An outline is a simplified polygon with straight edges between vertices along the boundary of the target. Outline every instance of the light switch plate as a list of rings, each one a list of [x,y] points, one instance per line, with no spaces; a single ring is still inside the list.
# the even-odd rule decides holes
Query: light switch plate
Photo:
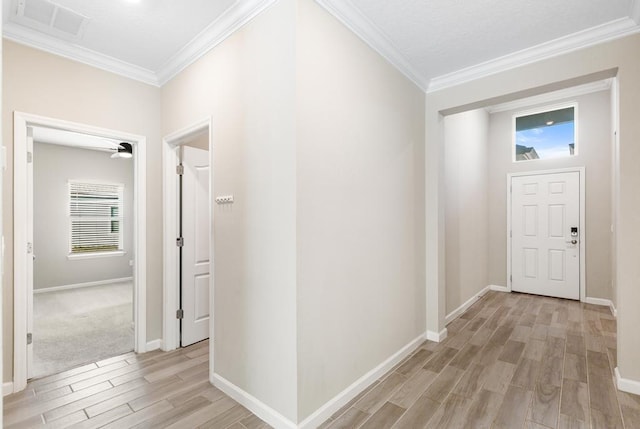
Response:
[[[234,198],[233,195],[230,195],[226,196],[222,196],[216,197],[215,201],[216,201],[217,204],[231,204],[234,202]]]

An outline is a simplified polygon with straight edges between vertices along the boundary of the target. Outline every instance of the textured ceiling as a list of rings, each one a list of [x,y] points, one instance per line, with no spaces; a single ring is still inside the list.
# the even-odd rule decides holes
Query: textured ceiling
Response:
[[[640,31],[640,0],[315,0],[343,22],[425,90],[451,85],[462,80],[451,75],[464,75],[467,80],[495,71],[485,64],[500,64],[503,68],[553,55],[635,32]],[[216,44],[277,0],[54,0],[4,0],[4,37],[153,84],[161,85]],[[88,18],[75,38],[34,26],[18,15],[20,3],[33,6],[34,10],[53,4]]]
[[[352,4],[377,26],[397,49],[426,80],[534,46],[618,19],[628,17],[631,10],[631,0],[423,0],[387,1],[383,0],[351,0]]]
[[[107,55],[148,70],[157,70],[200,32],[223,13],[236,0],[146,0],[135,3],[125,0],[54,0],[56,4],[87,17],[88,21],[83,37],[73,43],[81,47]],[[18,9],[19,0],[2,0],[5,7],[5,21],[12,20]],[[40,7],[42,2],[35,2],[34,8]]]

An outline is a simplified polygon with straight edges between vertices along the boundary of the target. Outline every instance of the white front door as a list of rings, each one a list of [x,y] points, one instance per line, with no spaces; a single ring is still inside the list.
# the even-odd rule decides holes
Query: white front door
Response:
[[[181,346],[184,347],[209,337],[209,332],[210,256],[209,178],[210,171],[208,151],[187,146],[182,147],[182,162],[184,169],[182,180],[182,235],[184,242],[182,249],[182,263],[181,296],[183,315],[181,327]]]
[[[557,173],[511,177],[511,270],[513,291],[578,300],[580,299],[580,235],[582,234],[580,222],[580,172]]]

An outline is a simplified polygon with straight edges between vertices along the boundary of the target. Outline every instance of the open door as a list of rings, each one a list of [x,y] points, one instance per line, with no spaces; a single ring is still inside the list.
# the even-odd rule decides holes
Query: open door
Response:
[[[182,146],[182,154],[183,176],[182,175],[181,198],[182,249],[181,268],[181,305],[183,318],[181,320],[181,346],[184,347],[205,339],[209,338],[210,268],[210,247],[209,243],[210,231],[209,204],[209,178],[210,172],[208,151],[188,146]]]
[[[27,244],[26,267],[26,284],[27,306],[27,379],[33,378],[33,341],[32,337],[33,329],[33,284],[34,262],[35,256],[34,252],[33,203],[33,193],[34,189],[33,184],[33,180],[27,180],[27,191],[26,195],[27,203]],[[33,151],[33,128],[28,126],[26,143],[27,145],[27,178],[33,178],[33,168],[34,162]]]

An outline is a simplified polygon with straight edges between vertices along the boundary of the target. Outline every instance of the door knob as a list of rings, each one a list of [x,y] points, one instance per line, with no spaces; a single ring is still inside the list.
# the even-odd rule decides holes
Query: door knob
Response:
[[[575,239],[573,239],[565,242],[568,244],[572,244],[573,245],[577,244],[577,240]]]

